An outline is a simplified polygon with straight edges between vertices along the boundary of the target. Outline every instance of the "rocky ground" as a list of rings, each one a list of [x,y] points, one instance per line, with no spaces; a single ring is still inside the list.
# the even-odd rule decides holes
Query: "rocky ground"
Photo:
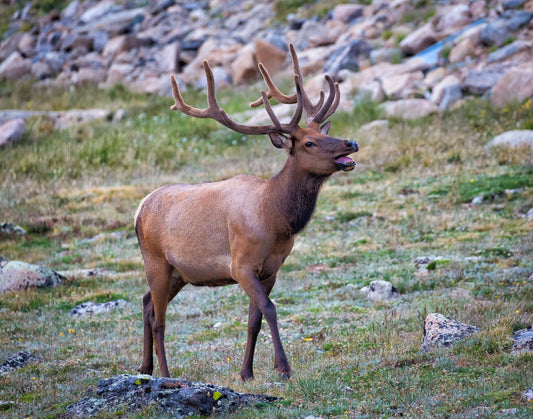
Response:
[[[384,102],[387,114],[410,118],[446,109],[467,95],[489,95],[494,106],[502,107],[513,101],[521,101],[533,95],[533,0],[472,1],[462,0],[433,3],[404,0],[375,0],[370,4],[331,4],[327,1],[317,2],[323,7],[319,17],[303,7],[286,18],[277,18],[271,1],[204,0],[197,2],[162,0],[155,2],[124,2],[119,0],[87,1],[74,0],[63,9],[38,18],[33,17],[29,6],[15,13],[0,48],[0,78],[14,79],[35,78],[40,84],[75,85],[90,83],[106,86],[120,83],[139,91],[163,94],[170,94],[168,73],[176,73],[181,83],[202,88],[206,84],[201,65],[204,59],[211,63],[218,86],[237,85],[258,80],[257,62],[263,62],[271,74],[290,69],[287,44],[293,42],[299,54],[304,75],[308,76],[306,90],[315,92],[324,87],[322,73],[328,72],[340,83],[344,98],[344,109],[353,106],[353,97],[368,95],[375,101]]]

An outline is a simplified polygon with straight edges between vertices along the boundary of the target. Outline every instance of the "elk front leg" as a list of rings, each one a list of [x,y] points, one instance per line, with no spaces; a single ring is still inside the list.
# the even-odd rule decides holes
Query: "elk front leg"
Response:
[[[248,332],[246,348],[243,364],[240,374],[243,381],[245,381],[253,379],[253,360],[257,338],[261,328],[262,314],[257,305],[250,299],[248,322]],[[274,275],[263,281],[261,281],[267,295],[269,295],[276,280],[276,275]]]
[[[277,323],[277,316],[275,307],[269,297],[267,292],[255,274],[247,269],[241,269],[237,275],[238,281],[241,286],[250,299],[250,305],[252,310],[250,314],[252,323],[251,325],[252,335],[248,337],[248,346],[252,344],[249,349],[247,348],[241,376],[244,370],[246,378],[252,375],[252,357],[258,332],[260,328],[261,317],[253,310],[252,303],[256,306],[259,311],[265,318],[270,328],[274,349],[275,362],[274,366],[278,372],[282,377],[289,378],[291,371],[286,355],[282,346]]]

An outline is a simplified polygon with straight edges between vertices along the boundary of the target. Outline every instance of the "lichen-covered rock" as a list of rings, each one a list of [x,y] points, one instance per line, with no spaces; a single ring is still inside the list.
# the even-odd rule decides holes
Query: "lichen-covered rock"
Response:
[[[444,315],[437,313],[431,313],[426,316],[424,327],[424,336],[421,345],[421,351],[429,351],[437,347],[450,347],[452,344],[473,334],[480,331],[480,329],[474,326],[465,324],[446,317]]]
[[[81,304],[72,309],[68,314],[70,316],[82,317],[86,316],[90,316],[96,314],[105,313],[118,308],[122,307],[126,305],[126,301],[122,299],[117,300],[104,303],[95,303],[90,301]]]
[[[36,359],[30,352],[22,351],[14,355],[9,358],[0,365],[0,376],[4,375],[16,369],[22,368],[27,364],[36,360]]]
[[[26,233],[25,229],[17,225],[12,223],[11,223],[4,222],[0,223],[0,234],[24,236]]]
[[[147,375],[118,375],[108,379],[99,379],[95,396],[82,398],[79,402],[69,405],[66,409],[66,417],[84,417],[93,416],[102,411],[114,412],[126,410],[133,411],[138,411],[147,406],[155,406],[158,411],[180,418],[193,415],[206,416],[213,414],[217,416],[223,416],[237,409],[242,406],[259,402],[274,402],[277,397],[239,393],[231,389],[211,384],[179,379],[165,378],[157,379]]]
[[[513,338],[514,342],[512,350],[513,353],[533,352],[533,327],[529,326],[528,328],[520,330],[514,333]]]
[[[387,301],[397,297],[398,295],[398,291],[390,282],[382,280],[375,280],[370,283],[368,287],[364,287],[359,291],[363,294],[371,301]]]
[[[10,261],[0,267],[0,293],[16,291],[38,287],[51,287],[57,285],[66,278],[52,270],[39,266],[20,261]]]

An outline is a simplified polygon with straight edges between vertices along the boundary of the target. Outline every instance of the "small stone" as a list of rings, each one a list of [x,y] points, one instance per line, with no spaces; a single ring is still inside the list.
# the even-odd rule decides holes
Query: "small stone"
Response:
[[[90,301],[81,304],[72,309],[68,314],[70,316],[81,317],[110,312],[112,310],[122,307],[127,304],[125,300],[119,298],[119,300],[102,303],[95,303]]]
[[[484,195],[482,194],[473,198],[471,202],[472,205],[479,205],[483,203],[484,199]]]
[[[514,342],[512,350],[512,353],[533,352],[533,327],[529,326],[528,328],[520,330],[514,333],[513,338]]]
[[[398,291],[390,282],[382,280],[375,280],[370,283],[368,287],[364,287],[359,291],[369,299],[369,300],[374,302],[379,301],[387,301],[398,297]]]
[[[429,351],[437,347],[449,347],[454,343],[480,331],[477,327],[465,324],[446,317],[438,313],[431,313],[426,316],[424,327],[424,336],[421,345],[421,351]]]
[[[15,235],[22,236],[26,234],[26,233],[25,229],[15,224],[11,223],[7,223],[3,222],[5,223],[0,223],[0,232],[1,234],[10,235]]]

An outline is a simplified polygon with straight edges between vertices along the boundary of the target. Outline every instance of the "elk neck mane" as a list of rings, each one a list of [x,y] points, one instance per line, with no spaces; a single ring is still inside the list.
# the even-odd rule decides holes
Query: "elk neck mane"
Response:
[[[289,236],[295,235],[303,229],[309,221],[314,211],[318,195],[321,187],[324,182],[329,176],[321,175],[295,170],[293,166],[295,163],[293,158],[290,156],[281,172],[269,180],[270,193],[267,195],[275,209],[274,214],[278,215],[277,221],[282,223],[281,229]]]

